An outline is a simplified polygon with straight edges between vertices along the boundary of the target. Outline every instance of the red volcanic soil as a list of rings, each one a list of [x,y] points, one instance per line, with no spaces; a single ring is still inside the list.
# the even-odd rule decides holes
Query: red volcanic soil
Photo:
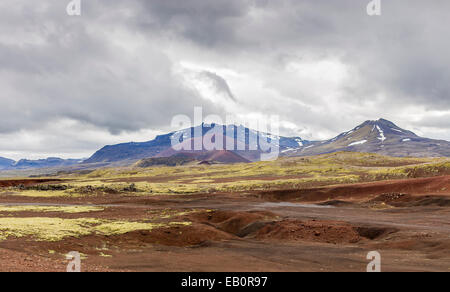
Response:
[[[258,231],[256,238],[261,239],[288,241],[307,241],[331,243],[335,244],[340,243],[355,243],[361,240],[361,236],[357,232],[356,228],[347,223],[327,221],[310,221],[288,220],[284,220],[279,222],[275,222],[267,225]]]
[[[225,150],[214,150],[210,151],[206,150],[176,150],[172,147],[164,151],[163,151],[154,157],[170,157],[181,153],[187,155],[191,158],[202,161],[213,161],[223,163],[249,163],[250,161],[239,155],[231,151]],[[204,142],[210,141],[214,141],[218,139],[223,141],[223,148],[230,144],[234,145],[234,149],[246,149],[248,146],[241,142],[237,142],[232,138],[220,134],[214,135],[216,134],[207,133],[202,137],[198,137],[192,138],[182,142],[177,147],[180,149],[195,149],[194,145],[204,145]]]
[[[235,147],[232,149],[246,149],[249,147],[244,143],[236,140],[230,137],[219,134],[211,133],[207,133],[201,137],[196,137],[188,139],[180,143],[177,147],[179,149],[195,149],[195,145],[202,145],[202,150],[176,150],[172,147],[160,153],[155,157],[169,157],[173,155],[182,152],[190,153],[189,152],[195,153],[208,152],[208,150],[204,150],[203,147],[204,144],[209,142],[213,143],[217,140],[222,140],[222,144],[223,148],[226,148],[226,145],[232,145]]]
[[[33,185],[41,183],[55,182],[60,182],[63,180],[55,179],[24,179],[22,180],[0,180],[0,187],[12,187],[21,185],[30,186],[28,185]]]
[[[223,163],[249,163],[250,161],[230,151],[222,150],[220,151],[212,151],[204,158],[202,158],[202,160],[215,161]]]
[[[274,222],[267,224],[256,233],[255,238],[260,239],[273,240],[277,240],[285,242],[294,241],[323,242],[321,243],[342,244],[347,243],[352,244],[357,243],[363,240],[374,240],[383,237],[392,233],[396,233],[398,230],[394,228],[388,228],[368,226],[356,226],[346,222],[338,221],[329,221],[307,220],[303,221],[290,219]]]
[[[100,203],[105,209],[99,212],[73,214],[2,211],[1,217],[24,218],[29,217],[92,218],[167,223],[166,227],[111,236],[97,234],[83,237],[69,237],[59,242],[37,242],[30,238],[9,238],[0,242],[0,271],[64,271],[67,263],[63,255],[71,251],[77,251],[87,256],[82,262],[83,271],[193,271],[200,272],[223,271],[233,272],[244,271],[365,271],[368,263],[366,259],[368,252],[376,250],[382,255],[382,271],[450,271],[450,176],[375,182],[312,188],[301,190],[258,191],[238,193],[221,193],[141,197],[125,195],[110,195],[74,198],[35,198],[10,196],[6,193],[0,196],[0,204],[59,204],[92,206]],[[55,180],[29,180],[0,181],[2,186],[55,182]],[[174,222],[191,222],[191,224],[169,224]],[[174,215],[165,218],[162,214]]]
[[[206,161],[224,163],[249,163],[250,161],[230,151],[225,150],[203,151],[176,151],[171,148],[161,153],[156,157],[170,157],[175,155],[179,155],[189,157],[189,158],[201,161]]]
[[[389,193],[405,193],[411,195],[450,195],[450,176],[442,176],[438,177],[385,181],[333,186],[304,189],[296,189],[269,191],[261,192],[261,197],[267,200],[280,201],[292,201],[292,200],[304,202],[320,202],[334,200],[338,199],[359,201]]]
[[[50,258],[35,254],[31,254],[10,249],[6,249],[0,248],[0,271],[5,272],[65,272],[69,261],[64,259],[64,258],[61,254],[60,259]],[[82,266],[82,272],[113,272],[113,270],[94,264]]]
[[[267,222],[270,222],[278,218],[274,213],[263,211],[242,212],[230,211],[215,211],[217,212],[203,213],[199,213],[191,215],[189,218],[194,221],[213,226],[218,229],[233,235],[240,237],[244,237],[250,234],[262,226]]]

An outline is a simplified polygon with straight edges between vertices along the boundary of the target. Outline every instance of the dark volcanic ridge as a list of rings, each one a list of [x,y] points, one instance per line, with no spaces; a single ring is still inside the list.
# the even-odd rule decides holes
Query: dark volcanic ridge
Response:
[[[281,156],[309,156],[343,151],[375,153],[383,155],[398,157],[450,157],[450,142],[446,141],[423,138],[410,131],[401,128],[389,121],[382,119],[375,121],[367,121],[350,131],[343,133],[332,139],[323,141],[310,141],[304,140],[299,137],[279,137],[279,150]],[[171,148],[171,138],[175,135],[182,136],[191,131],[190,137],[194,137],[194,132],[200,129],[202,134],[201,138],[193,138],[182,140],[182,144],[193,146],[197,142],[196,139],[203,139],[207,136],[213,125],[202,124],[201,126],[159,136],[154,140],[141,143],[128,143],[103,147],[84,163],[106,163],[129,160],[135,162],[142,159],[151,158],[170,157],[181,152]],[[249,161],[258,161],[264,152],[258,143],[257,150],[250,150],[249,139],[249,134],[258,132],[241,126],[223,126],[223,132],[217,135],[216,139],[223,139],[223,145],[235,145],[234,149],[247,149],[245,150],[233,150],[227,151],[237,155]],[[227,127],[235,127],[236,133],[239,129],[245,131],[245,136],[241,137],[227,135]],[[272,134],[260,134],[271,141]],[[206,151],[187,151],[203,155]]]
[[[231,149],[246,149],[244,150],[228,150],[231,152],[249,161],[256,161],[260,160],[261,153],[265,153],[257,141],[256,145],[251,145],[250,135],[262,136],[270,142],[274,136],[266,133],[260,133],[248,128],[233,125],[227,126],[202,124],[202,125],[163,135],[158,136],[152,141],[137,143],[134,142],[108,146],[106,146],[95,153],[92,157],[85,161],[85,163],[97,163],[123,161],[126,160],[130,161],[134,160],[135,162],[142,159],[160,157],[169,157],[181,152],[195,152],[200,153],[209,152],[204,149],[188,151],[185,150],[179,151],[172,148],[172,138],[178,137],[181,145],[187,146],[190,145],[189,149],[196,149],[194,146],[197,141],[208,137],[210,131],[216,126],[224,130],[216,134],[213,139],[222,139],[223,143],[223,148],[230,149],[224,145],[234,145]],[[309,144],[310,142],[297,137],[279,137],[279,141],[276,142],[281,151],[294,150]],[[196,136],[197,131],[202,136]],[[243,136],[237,133],[245,133]],[[229,130],[234,127],[234,131]],[[190,137],[185,139],[184,137]]]
[[[45,168],[64,167],[76,165],[82,163],[84,159],[64,159],[51,157],[46,159],[32,160],[24,159],[17,161],[17,162],[13,160],[0,157],[0,170],[17,170],[38,169]]]
[[[344,151],[374,153],[382,155],[397,157],[450,157],[450,142],[442,140],[436,140],[421,137],[410,131],[401,128],[391,122],[384,119],[373,121],[367,121],[347,132],[343,133],[332,139],[323,141],[308,141],[298,137],[276,137],[268,133],[261,133],[245,127],[232,125],[226,126],[211,124],[205,124],[158,136],[153,140],[145,142],[134,142],[105,146],[85,161],[70,159],[51,158],[39,160],[21,160],[17,162],[12,160],[0,157],[0,170],[18,170],[63,167],[114,166],[131,165],[142,160],[144,165],[178,165],[198,161],[206,163],[241,163],[259,161],[261,156],[265,152],[258,141],[252,142],[251,137],[261,137],[270,142],[274,143],[279,149],[280,156],[310,156]],[[194,145],[202,144],[204,138],[213,141],[222,140],[225,149],[231,149],[227,145],[232,145],[234,150],[213,151],[201,150],[177,150],[172,147],[172,139],[177,139],[184,149],[196,149]],[[211,130],[215,127],[220,130],[211,135]],[[201,133],[196,137],[195,133]]]
[[[350,131],[345,132],[330,140],[315,142],[305,147],[292,151],[287,155],[294,156],[307,156],[323,154],[344,151],[374,153],[382,155],[398,157],[450,157],[450,142],[442,140],[438,140],[423,138],[410,131],[402,129],[393,123],[384,119],[380,119],[375,121],[367,121]]]
[[[223,150],[220,151],[216,150],[217,151],[191,152],[183,152],[174,154],[168,157],[158,157],[143,159],[137,162],[135,166],[144,168],[148,167],[161,165],[168,166],[177,166],[189,164],[200,164],[205,165],[216,164],[249,163],[250,161],[246,159],[231,151]]]

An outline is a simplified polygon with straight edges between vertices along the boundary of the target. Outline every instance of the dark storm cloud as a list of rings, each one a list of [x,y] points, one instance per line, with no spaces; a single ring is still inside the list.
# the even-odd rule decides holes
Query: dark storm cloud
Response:
[[[142,29],[155,30],[192,42],[211,51],[215,51],[224,58],[243,55],[256,61],[263,55],[276,54],[281,56],[313,54],[317,59],[332,57],[338,58],[351,67],[355,76],[353,84],[347,84],[347,90],[341,101],[348,103],[354,103],[379,99],[380,93],[386,97],[379,101],[381,110],[387,105],[402,107],[415,105],[437,110],[450,109],[449,95],[450,89],[450,39],[445,36],[450,35],[447,12],[450,8],[450,1],[440,0],[431,3],[419,0],[382,1],[382,15],[378,17],[369,17],[366,13],[366,7],[370,0],[353,0],[331,1],[326,0],[308,1],[291,0],[269,1],[250,0],[246,1],[207,1],[197,0],[187,1],[141,0],[143,9],[140,14]]]
[[[192,112],[192,104],[204,106],[206,111],[215,107],[200,98],[197,93],[185,87],[180,79],[173,74],[171,60],[155,46],[151,45],[140,50],[139,55],[134,55],[117,45],[114,40],[103,33],[112,27],[118,28],[122,25],[113,25],[108,21],[97,21],[87,13],[86,18],[69,18],[65,13],[65,5],[57,5],[57,1],[50,1],[55,6],[40,4],[47,1],[40,1],[35,4],[23,5],[16,8],[12,17],[4,8],[1,16],[14,19],[22,18],[23,22],[11,27],[11,31],[23,35],[19,37],[9,34],[0,41],[0,85],[2,89],[0,96],[3,105],[0,109],[0,113],[4,121],[0,126],[0,132],[18,131],[22,129],[39,128],[41,124],[61,118],[69,118],[104,128],[115,134],[125,131],[134,131],[151,127],[167,127],[173,115]],[[2,23],[7,26],[5,18]]]
[[[244,17],[247,15],[253,0],[217,0],[213,1],[195,0],[174,1],[160,0],[155,0],[145,1],[141,0],[140,2],[143,8],[141,16],[138,22],[142,27],[142,29],[160,29],[183,37],[196,43],[207,46],[226,46],[231,41],[235,41],[235,31],[233,30],[240,21],[245,21]]]
[[[213,86],[218,93],[223,93],[227,96],[233,101],[237,101],[229,86],[227,82],[224,78],[220,76],[215,73],[207,71],[202,71],[204,72],[199,73],[200,78],[205,78],[212,83]]]
[[[298,0],[183,0],[83,0],[82,17],[67,17],[65,7],[71,1],[53,0],[27,1],[2,0],[0,4],[0,103],[0,135],[32,131],[44,136],[45,127],[62,119],[67,119],[114,134],[139,131],[145,129],[167,129],[172,115],[192,112],[193,106],[203,105],[205,113],[223,114],[223,110],[186,84],[183,74],[174,69],[183,61],[199,64],[196,70],[232,99],[238,96],[239,106],[235,111],[276,113],[308,132],[313,138],[352,128],[355,123],[366,119],[383,117],[418,127],[433,127],[450,131],[446,118],[450,109],[450,47],[448,17],[450,2],[445,0],[428,1],[414,0],[382,0],[382,16],[370,18],[365,11],[369,0],[314,1]],[[328,67],[308,79],[308,71],[299,76],[288,70],[293,63],[302,70],[307,62],[319,63],[323,60],[342,64],[347,78],[339,81],[332,101],[311,79],[324,80],[323,87],[334,92],[334,79],[321,78]],[[216,65],[236,72],[234,81],[215,70]],[[232,83],[250,76],[253,80],[246,89]],[[406,112],[409,107],[417,109],[417,113]],[[86,142],[90,150],[95,143]],[[414,114],[416,123],[408,120]],[[45,143],[38,147],[49,148]],[[84,135],[80,125],[79,134]]]
[[[434,116],[423,118],[415,122],[414,123],[415,126],[422,127],[431,127],[446,130],[450,129],[450,113],[446,113],[446,114],[438,116]]]
[[[369,99],[381,92],[387,93],[386,104],[418,104],[437,109],[450,108],[449,96],[450,80],[450,55],[446,52],[450,51],[450,40],[444,36],[450,34],[450,29],[447,23],[447,12],[450,7],[449,1],[439,1],[431,3],[422,1],[405,1],[382,1],[382,16],[375,18],[357,12],[363,10],[368,1],[325,1],[311,1],[307,4],[299,5],[298,14],[292,20],[293,26],[289,39],[302,40],[297,44],[328,55],[338,56],[348,64],[353,66],[361,79],[361,83],[348,85],[354,90],[366,92],[365,98]],[[351,95],[346,98],[350,100],[357,98]],[[306,18],[309,25],[303,25]]]

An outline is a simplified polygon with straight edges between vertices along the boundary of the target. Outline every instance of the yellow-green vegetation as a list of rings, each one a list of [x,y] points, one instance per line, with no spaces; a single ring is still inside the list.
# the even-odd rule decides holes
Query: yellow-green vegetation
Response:
[[[383,202],[382,203],[374,204],[369,206],[370,209],[375,210],[382,210],[391,209],[395,208]]]
[[[149,213],[153,219],[170,219],[174,218],[193,214],[198,213],[210,213],[214,211],[212,210],[198,209],[187,210],[183,211],[171,209],[166,209],[162,210],[157,210],[149,211]],[[178,222],[174,222],[175,225]]]
[[[182,211],[171,209],[165,209],[163,210],[153,210],[148,212],[150,216],[151,219],[169,219],[192,214],[200,212],[205,212],[205,210],[195,210],[197,209]],[[206,212],[210,212],[212,211],[206,210]]]
[[[81,197],[81,194],[77,194],[71,195],[69,192],[65,191],[47,191],[27,190],[21,191],[9,190],[8,194],[12,196],[31,197],[42,198],[53,197],[57,198],[58,197]]]
[[[171,222],[167,225],[172,226],[191,226],[192,224],[192,222]]]
[[[123,221],[117,220],[105,220],[89,218],[72,219],[50,218],[0,218],[0,240],[5,240],[9,238],[18,238],[29,237],[33,240],[40,241],[48,241],[52,242],[59,241],[69,237],[76,237],[76,238],[93,234],[106,235],[104,236],[120,235],[139,230],[151,230],[157,228],[169,227],[174,224],[188,225],[192,223],[188,222],[177,222],[166,224],[161,224],[138,222]]]
[[[28,205],[26,206],[0,206],[0,212],[27,212],[48,213],[53,212],[66,213],[73,214],[78,213],[99,212],[105,209],[101,207],[77,206],[36,206]]]
[[[450,174],[450,158],[395,158],[375,154],[347,152],[329,154],[307,157],[297,157],[281,158],[276,161],[226,165],[189,165],[172,167],[158,166],[146,168],[135,167],[98,169],[86,175],[76,174],[60,178],[68,180],[65,184],[68,189],[49,191],[4,189],[10,195],[37,197],[82,197],[103,195],[108,196],[137,196],[168,195],[202,193],[251,191],[293,187],[299,188],[337,184],[375,181],[379,180],[409,178]]]
[[[47,189],[45,185],[40,185],[30,188],[24,188],[12,187],[6,188],[3,190],[9,194],[7,195],[25,197],[48,198],[50,197],[57,198],[67,197],[74,198],[90,196],[105,195],[125,193],[129,192],[133,193],[138,191],[135,186],[135,184],[103,182],[99,181],[88,181],[83,180],[79,181],[73,181],[73,184],[67,184],[65,183],[57,185],[62,189],[57,188],[55,189]]]
[[[118,179],[123,178],[140,177],[144,176],[149,177],[170,177],[172,181],[178,179],[190,177],[195,181],[200,182],[210,182],[215,179],[239,177],[258,176],[314,175],[351,173],[354,169],[378,167],[403,166],[442,161],[444,159],[412,158],[400,158],[388,157],[374,154],[342,152],[338,153],[308,157],[281,158],[276,161],[245,164],[199,166],[159,167],[152,167],[138,170],[129,168],[119,169],[103,169],[95,171],[86,177]]]
[[[371,179],[377,180],[399,178],[407,178],[426,177],[450,174],[450,160],[445,161],[410,166],[400,167],[385,169],[374,170],[368,171],[368,175],[373,177]]]

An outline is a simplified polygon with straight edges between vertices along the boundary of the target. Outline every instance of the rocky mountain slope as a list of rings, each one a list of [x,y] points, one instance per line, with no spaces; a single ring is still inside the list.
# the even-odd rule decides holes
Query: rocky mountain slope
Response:
[[[450,142],[441,140],[435,140],[421,137],[410,131],[401,128],[391,122],[384,119],[380,119],[375,121],[367,121],[348,132],[345,132],[332,139],[313,143],[309,145],[285,154],[291,156],[305,156],[344,151],[361,152],[376,153],[389,156],[402,157],[410,156],[415,157],[450,157]]]
[[[74,165],[82,162],[82,160],[80,159],[63,159],[54,157],[50,157],[50,158],[35,160],[30,160],[24,159],[20,160],[13,165],[12,167],[15,169],[27,169],[42,168],[61,167]]]
[[[9,159],[4,158],[0,158],[0,170],[17,170],[36,169],[43,168],[62,167],[75,165],[80,163],[83,161],[80,159],[67,159],[55,158],[51,157],[46,159],[33,160],[23,159],[16,162],[16,161]]]
[[[0,170],[2,170],[10,168],[15,162],[14,160],[9,159],[1,157],[0,158]]]
[[[172,139],[178,138],[180,143],[193,149],[195,144],[201,142],[208,134],[215,125],[202,124],[202,125],[163,135],[157,136],[154,140],[140,143],[128,143],[106,146],[98,151],[84,163],[93,163],[126,161],[137,161],[141,159],[156,157],[169,157],[181,152],[172,148]],[[252,148],[250,136],[256,135],[260,135],[270,141],[274,137],[270,134],[260,133],[242,126],[219,126],[223,129],[216,139],[223,139],[223,145],[234,145],[233,149],[225,148],[249,161],[258,161],[263,150],[259,143]],[[280,137],[278,145],[281,151],[294,150],[309,144],[310,142],[297,137]],[[191,152],[204,152],[208,150],[203,148]],[[201,133],[200,137],[194,138],[196,132]],[[232,131],[231,127],[234,127],[234,131]],[[181,151],[185,153],[190,151]]]
[[[223,163],[229,163],[259,161],[264,152],[264,147],[250,138],[259,136],[275,143],[279,148],[280,156],[308,156],[342,151],[376,153],[389,156],[402,157],[408,156],[415,157],[450,157],[450,141],[436,140],[421,137],[410,131],[401,128],[389,121],[381,119],[374,121],[367,121],[353,129],[343,133],[332,139],[324,141],[307,141],[297,137],[279,137],[279,140],[274,140],[275,136],[265,133],[260,133],[242,126],[219,126],[219,132],[212,136],[210,130],[216,125],[204,124],[179,131],[157,136],[154,140],[138,143],[131,142],[116,145],[106,146],[99,150],[91,157],[85,161],[70,159],[51,158],[38,160],[21,160],[17,162],[10,159],[0,158],[0,170],[15,170],[75,166],[83,167],[91,165],[91,167],[114,165],[112,166],[130,165],[142,159],[165,158],[183,154],[180,160],[180,156],[167,160],[170,165],[179,161],[212,161]],[[189,146],[194,149],[194,145],[202,144],[203,140],[217,141],[214,139],[221,139],[224,145],[231,145],[234,150],[212,151],[202,148],[201,150],[179,150],[172,147],[172,139],[178,139],[181,146]],[[151,163],[164,163],[165,159],[147,162]],[[200,133],[199,137],[193,138],[195,133]]]
[[[158,157],[143,159],[137,162],[136,165],[138,167],[148,167],[161,165],[168,166],[176,166],[188,164],[192,163],[201,164],[207,164],[222,163],[226,164],[231,163],[249,163],[250,161],[230,151],[224,150],[219,151],[190,152],[177,153],[171,156]]]

